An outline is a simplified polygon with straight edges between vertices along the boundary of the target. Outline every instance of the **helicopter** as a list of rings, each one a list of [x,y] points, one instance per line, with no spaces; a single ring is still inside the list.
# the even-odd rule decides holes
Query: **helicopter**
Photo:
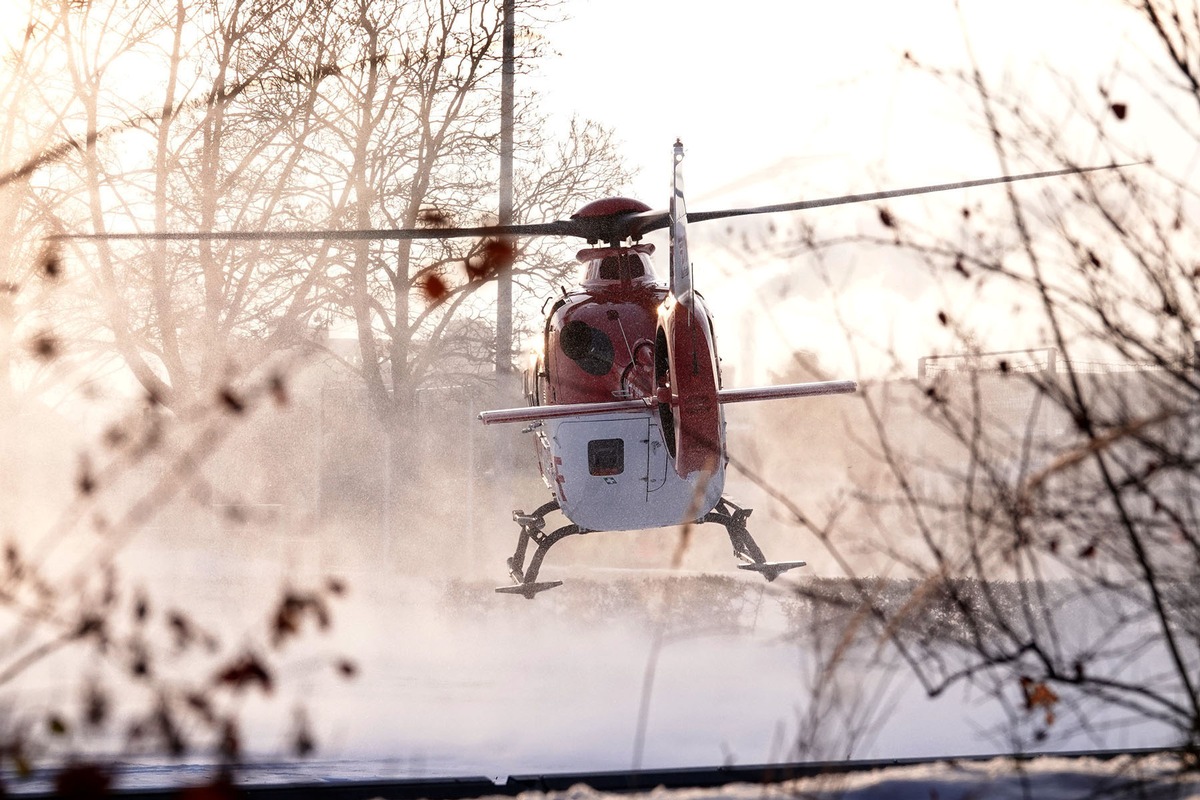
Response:
[[[563,582],[536,580],[543,560],[552,546],[568,536],[599,531],[622,531],[711,522],[724,526],[741,568],[758,572],[771,581],[805,561],[768,562],[745,524],[752,510],[741,508],[723,494],[726,469],[724,403],[856,392],[854,380],[828,381],[737,390],[723,388],[712,320],[703,297],[694,289],[687,237],[688,216],[682,178],[683,145],[675,142],[671,204],[664,220],[670,236],[669,281],[660,281],[653,266],[654,245],[638,241],[645,232],[663,225],[663,215],[640,201],[621,197],[599,199],[580,208],[571,220],[608,227],[575,256],[586,268],[581,286],[555,300],[545,321],[541,351],[523,377],[529,407],[481,412],[483,424],[529,423],[524,432],[534,434],[541,476],[554,497],[531,513],[513,511],[520,529],[516,550],[507,563],[513,583],[495,591],[532,597]],[[559,510],[569,523],[545,533],[548,514]],[[529,544],[536,548],[526,565]]]
[[[723,387],[712,318],[702,295],[695,289],[687,236],[688,224],[742,216],[795,211],[1112,169],[1127,165],[1080,167],[716,211],[688,212],[682,170],[685,149],[678,139],[673,146],[672,193],[665,212],[624,196],[590,201],[567,220],[531,224],[350,230],[158,232],[57,235],[48,239],[165,240],[374,240],[478,238],[495,243],[519,236],[578,237],[590,245],[575,255],[586,271],[581,285],[555,299],[544,324],[541,353],[524,375],[525,407],[484,411],[478,415],[484,425],[525,423],[524,433],[534,434],[541,476],[553,497],[531,512],[513,511],[519,530],[515,553],[506,561],[512,582],[494,591],[531,598],[564,582],[537,580],[549,548],[569,536],[596,532],[640,530],[688,524],[717,523],[725,528],[740,569],[759,573],[770,582],[806,561],[768,561],[745,523],[751,512],[724,495],[727,459],[724,408],[726,404],[855,393],[856,381],[839,380],[735,389]],[[645,234],[666,228],[669,235],[668,277],[660,280],[652,264],[653,244],[640,242]],[[558,510],[568,523],[546,533],[546,518]]]
[[[549,548],[566,537],[599,531],[619,531],[707,523],[724,526],[740,569],[757,572],[770,582],[806,561],[768,561],[745,524],[751,512],[723,494],[727,461],[724,405],[735,403],[856,393],[856,381],[839,380],[735,389],[723,388],[712,319],[702,296],[695,290],[687,238],[687,223],[835,205],[1077,173],[1107,167],[1077,168],[741,209],[688,213],[682,173],[684,150],[679,140],[674,143],[672,189],[668,211],[654,211],[640,201],[619,197],[591,201],[559,227],[596,245],[576,253],[586,272],[580,286],[556,299],[545,321],[541,351],[523,377],[529,407],[486,411],[478,415],[483,424],[528,423],[523,432],[534,434],[542,479],[554,497],[530,513],[512,512],[520,529],[516,549],[507,562],[513,583],[495,591],[531,597],[563,583],[536,579]],[[653,245],[638,242],[644,233],[666,227],[670,236],[668,280],[659,281],[652,267]],[[569,522],[547,534],[546,516],[559,510]]]

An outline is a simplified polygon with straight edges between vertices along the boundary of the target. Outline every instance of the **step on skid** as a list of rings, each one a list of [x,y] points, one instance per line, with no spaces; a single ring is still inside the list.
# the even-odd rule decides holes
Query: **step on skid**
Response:
[[[765,577],[768,582],[773,581],[780,575],[792,569],[806,566],[806,561],[788,561],[784,562],[758,562],[745,563],[738,565],[739,569],[761,573]]]

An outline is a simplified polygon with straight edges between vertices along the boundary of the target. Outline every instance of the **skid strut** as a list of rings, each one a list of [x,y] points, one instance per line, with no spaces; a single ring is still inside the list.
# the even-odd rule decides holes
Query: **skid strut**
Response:
[[[529,514],[519,511],[513,511],[513,519],[521,528],[515,553],[506,561],[515,585],[500,587],[494,590],[499,593],[519,594],[530,600],[539,592],[562,585],[562,581],[536,582],[537,574],[548,550],[557,542],[569,536],[587,532],[576,524],[569,524],[561,527],[548,534],[544,532],[546,515],[560,509],[557,500],[552,500]],[[526,567],[525,563],[527,550],[531,541],[535,545],[535,550]]]
[[[769,581],[773,581],[781,574],[795,568],[805,566],[807,562],[801,561],[767,562],[761,549],[750,534],[745,521],[752,514],[752,509],[744,509],[738,506],[723,496],[712,510],[699,521],[722,524],[727,530],[735,556],[744,563],[738,565],[740,569],[761,573]]]
[[[514,584],[495,589],[497,593],[518,594],[530,599],[543,591],[562,585],[562,581],[537,581],[537,576],[546,554],[552,546],[566,537],[590,532],[574,524],[565,525],[545,534],[546,516],[560,508],[557,500],[551,500],[529,514],[519,511],[513,511],[513,519],[521,526],[515,553],[506,561]],[[805,565],[805,561],[768,562],[760,548],[748,531],[746,520],[752,512],[723,497],[714,508],[698,521],[702,523],[718,523],[726,528],[735,555],[742,563],[738,565],[740,569],[758,572],[769,581],[775,580],[780,574]],[[535,549],[527,564],[526,559],[531,542]]]

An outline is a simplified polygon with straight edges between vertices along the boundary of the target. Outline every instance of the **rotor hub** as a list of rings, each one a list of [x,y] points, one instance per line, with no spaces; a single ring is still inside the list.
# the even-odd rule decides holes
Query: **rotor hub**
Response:
[[[650,211],[651,207],[644,203],[635,199],[623,197],[609,197],[589,202],[572,215],[571,219],[585,219],[611,216],[620,214],[635,213]]]

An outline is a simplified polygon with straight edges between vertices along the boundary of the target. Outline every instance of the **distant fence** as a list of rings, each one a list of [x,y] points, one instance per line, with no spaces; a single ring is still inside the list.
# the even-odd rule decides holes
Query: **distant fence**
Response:
[[[1055,347],[959,354],[923,356],[918,361],[918,378],[922,380],[941,374],[982,373],[1023,374],[1039,373],[1052,374],[1062,373],[1095,374],[1150,372],[1172,369],[1192,369],[1200,365],[1200,342],[1197,351],[1191,358],[1182,358],[1176,363],[1103,362],[1099,361],[1063,359]]]

